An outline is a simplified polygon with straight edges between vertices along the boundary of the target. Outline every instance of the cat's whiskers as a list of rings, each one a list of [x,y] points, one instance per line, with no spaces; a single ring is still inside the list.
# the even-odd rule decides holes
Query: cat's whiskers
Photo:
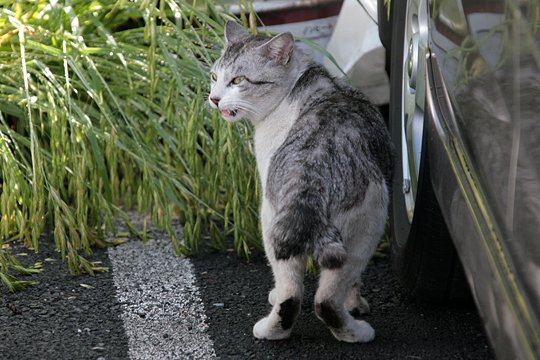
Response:
[[[223,104],[220,104],[220,108],[228,108],[236,110],[242,110],[246,112],[251,115],[257,116],[261,114],[249,103],[249,102],[241,100],[234,100],[236,101],[227,102]]]
[[[251,113],[255,115],[258,115],[259,113],[250,103],[240,100],[241,101],[237,101],[236,104],[238,108]]]

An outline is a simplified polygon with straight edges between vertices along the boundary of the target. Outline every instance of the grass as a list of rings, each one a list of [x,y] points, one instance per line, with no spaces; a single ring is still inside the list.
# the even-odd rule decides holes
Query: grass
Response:
[[[211,2],[179,0],[101,1],[68,0],[51,2],[41,0],[13,2],[0,0],[0,271],[0,280],[11,291],[33,284],[14,276],[40,271],[40,267],[23,267],[9,251],[15,240],[38,252],[41,235],[46,231],[53,232],[56,247],[72,273],[103,271],[86,259],[94,246],[110,246],[106,234],[115,230],[113,219],[122,218],[129,223],[128,209],[151,215],[152,222],[169,231],[175,252],[189,255],[197,252],[200,239],[204,238],[215,248],[224,248],[226,236],[232,236],[237,253],[249,255],[251,248],[260,246],[257,212],[259,192],[255,165],[250,142],[251,130],[246,123],[228,125],[206,106],[209,67],[219,55],[222,45],[224,22],[231,17]],[[180,217],[184,227],[184,239],[177,239],[170,223]],[[145,232],[131,227],[131,231],[145,238]]]

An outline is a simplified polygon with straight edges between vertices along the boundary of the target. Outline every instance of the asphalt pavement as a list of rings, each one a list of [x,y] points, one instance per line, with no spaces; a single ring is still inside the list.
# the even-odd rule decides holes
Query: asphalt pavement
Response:
[[[364,276],[364,295],[370,303],[372,312],[364,317],[376,330],[376,340],[367,344],[348,344],[337,342],[330,333],[315,317],[312,304],[317,278],[313,275],[306,276],[306,292],[301,315],[290,339],[276,342],[256,340],[251,334],[252,325],[268,312],[267,293],[272,287],[271,272],[262,253],[254,253],[248,262],[231,251],[215,252],[205,248],[198,257],[188,259],[174,256],[168,240],[163,233],[155,232],[155,238],[144,245],[136,239],[108,250],[98,249],[89,258],[109,267],[111,271],[93,276],[71,276],[67,270],[67,264],[59,259],[50,236],[42,239],[40,252],[36,254],[21,247],[12,250],[23,263],[44,262],[44,272],[31,277],[39,282],[38,286],[13,294],[0,287],[0,360],[49,359],[205,359],[215,357],[225,359],[491,359],[493,355],[489,347],[478,314],[473,306],[438,306],[418,303],[407,296],[391,272],[389,257],[373,258]]]
[[[69,274],[67,263],[60,260],[59,254],[54,251],[54,241],[49,235],[40,240],[41,247],[38,254],[17,245],[10,250],[25,265],[33,264],[37,261],[43,262],[44,271],[28,278],[39,282],[37,286],[15,293],[9,293],[4,286],[0,286],[0,360],[52,359],[127,359],[128,341],[120,315],[122,310],[116,296],[112,271],[94,276],[74,276]],[[89,259],[102,262],[101,266],[111,267],[107,250],[96,250]]]

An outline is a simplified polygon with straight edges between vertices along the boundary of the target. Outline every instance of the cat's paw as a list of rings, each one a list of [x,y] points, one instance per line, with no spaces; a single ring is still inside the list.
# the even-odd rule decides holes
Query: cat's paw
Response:
[[[330,329],[335,338],[338,340],[350,343],[363,343],[372,341],[375,337],[375,332],[371,325],[365,321],[359,320],[354,320],[349,322],[347,326],[340,329]]]
[[[276,301],[277,296],[277,292],[276,288],[274,288],[269,292],[268,297],[268,302],[270,303],[273,307]]]
[[[369,304],[365,298],[361,296],[350,296],[345,303],[345,307],[350,314],[355,318],[360,316],[366,314],[370,313],[370,308]]]
[[[273,340],[279,340],[288,338],[290,336],[292,329],[283,330],[279,323],[280,322],[273,321],[269,317],[265,317],[257,322],[253,328],[253,334],[256,338],[260,339]]]
[[[358,317],[361,315],[366,314],[370,312],[370,307],[366,299],[360,295],[359,287],[355,285],[349,292],[345,300],[344,305],[346,310],[354,317]]]

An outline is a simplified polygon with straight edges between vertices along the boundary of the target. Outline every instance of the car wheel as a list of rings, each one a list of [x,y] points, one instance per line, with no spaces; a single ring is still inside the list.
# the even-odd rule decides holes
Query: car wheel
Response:
[[[462,270],[434,193],[430,179],[429,160],[429,153],[424,116],[426,85],[425,79],[428,32],[428,15],[426,1],[418,0],[392,1],[393,21],[391,53],[391,70],[390,127],[392,139],[396,147],[396,164],[392,189],[393,195],[391,214],[392,220],[392,254],[395,271],[406,288],[417,298],[428,301],[439,302],[454,298],[465,298],[468,293]]]

